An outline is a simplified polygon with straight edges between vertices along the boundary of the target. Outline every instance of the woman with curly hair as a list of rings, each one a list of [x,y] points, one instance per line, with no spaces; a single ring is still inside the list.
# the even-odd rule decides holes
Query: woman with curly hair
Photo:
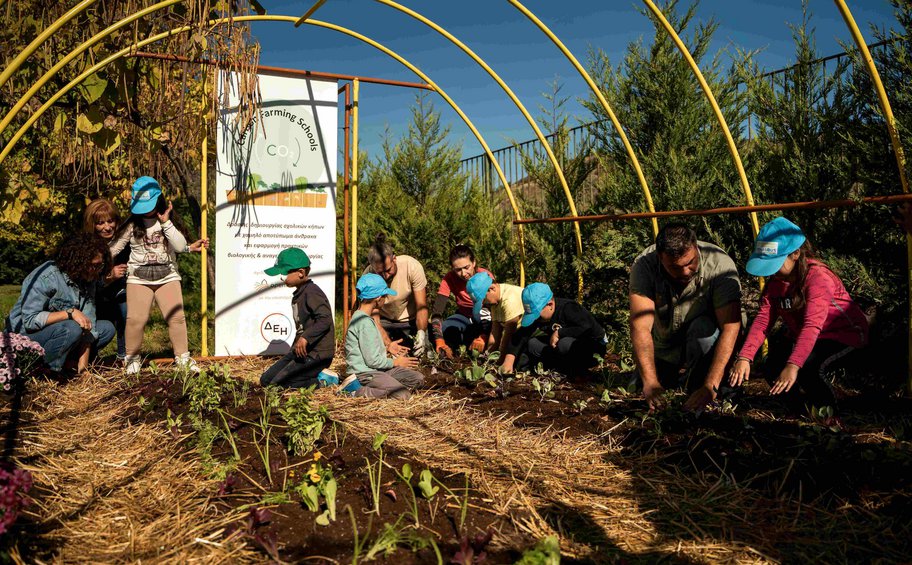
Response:
[[[113,265],[103,278],[104,283],[97,297],[97,319],[110,321],[114,324],[117,334],[117,360],[123,363],[125,356],[125,323],[127,315],[126,292],[126,278],[127,266],[130,250],[125,248],[120,254],[112,258]],[[121,222],[119,211],[109,199],[99,198],[88,204],[84,212],[83,232],[97,235],[107,244],[111,243]]]
[[[24,279],[20,296],[6,319],[6,331],[23,334],[42,345],[45,351],[44,359],[52,372],[59,373],[65,369],[74,369],[80,373],[87,368],[92,353],[104,347],[115,335],[114,324],[105,320],[96,320],[96,293],[101,283],[102,274],[110,271],[111,259],[106,244],[93,234],[80,233],[64,241],[53,260],[46,262],[34,270]]]

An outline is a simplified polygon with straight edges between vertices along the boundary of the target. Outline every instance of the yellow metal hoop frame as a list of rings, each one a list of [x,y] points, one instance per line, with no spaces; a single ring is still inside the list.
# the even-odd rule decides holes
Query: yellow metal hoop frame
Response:
[[[844,0],[834,0],[852,36],[855,43],[862,55],[868,72],[875,87],[879,103],[884,116],[886,127],[890,136],[900,179],[902,191],[908,194],[909,188],[905,168],[905,156],[888,96],[884,87],[878,70],[861,32],[857,25],[851,12]],[[912,393],[912,234],[906,234],[909,295],[908,294],[909,305],[908,364],[907,392]]]
[[[648,212],[655,212],[654,205],[650,189],[636,154],[620,122],[616,116],[607,100],[591,76],[572,53],[556,35],[536,16],[521,3],[517,0],[507,0],[540,29],[559,49],[574,67],[585,81],[608,115],[623,144],[634,169],[643,192]],[[651,218],[654,236],[658,236],[658,222],[656,218]]]
[[[84,0],[78,4],[64,14],[40,34],[8,64],[0,74],[0,87],[2,87],[32,53],[49,38],[73,18],[83,11],[97,0]]]
[[[730,129],[710,87],[688,49],[668,20],[652,0],[644,0],[644,2],[672,39],[690,66],[714,112],[725,137],[730,152],[740,178],[747,205],[753,206],[754,202],[749,183],[738,150],[731,133]],[[754,238],[759,233],[759,225],[756,213],[751,213],[750,217]]]
[[[307,24],[334,30],[365,42],[395,59],[411,70],[434,88],[465,122],[481,144],[496,170],[506,190],[516,219],[522,219],[516,200],[500,166],[483,137],[468,117],[448,94],[419,69],[401,56],[383,45],[361,34],[340,26],[316,20],[305,20]],[[13,136],[0,153],[0,164],[8,156],[14,146],[39,118],[61,97],[94,73],[114,61],[127,55],[134,50],[177,34],[189,31],[193,26],[185,26],[161,33],[136,43],[115,53],[86,70],[57,92],[32,114]],[[276,21],[297,22],[300,18],[276,15],[251,15],[209,21],[209,25],[217,25],[231,21]],[[353,216],[357,219],[357,154],[352,160]],[[520,284],[524,284],[524,240],[521,226],[518,230],[520,246]],[[355,85],[355,106],[353,114],[354,125],[357,125],[357,97],[358,85],[356,81]],[[353,137],[353,145],[357,151],[357,133]],[[112,33],[118,28],[111,26],[106,33]],[[95,36],[90,41],[96,42],[104,37]],[[356,228],[353,228],[353,238],[357,236]],[[353,240],[353,253],[357,246]],[[354,220],[353,227],[358,224]]]
[[[184,0],[165,0],[132,14],[104,29],[63,57],[29,88],[11,108],[0,122],[0,135],[4,131],[11,121],[32,97],[67,64],[94,45],[118,30],[144,16],[172,5],[177,4]]]
[[[491,67],[472,50],[462,42],[439,25],[422,15],[391,0],[375,0],[380,3],[397,10],[421,22],[440,34],[468,55],[484,70],[490,75],[505,92],[520,111],[535,133],[542,145],[555,169],[567,199],[572,216],[578,215],[574,201],[561,167],[548,142],[535,121],[512,90]],[[573,222],[574,226],[577,254],[582,256],[582,240],[579,222]],[[583,283],[582,270],[578,270],[578,296],[582,299]],[[485,147],[487,153],[497,169],[503,183],[507,183],[499,167],[489,150]]]

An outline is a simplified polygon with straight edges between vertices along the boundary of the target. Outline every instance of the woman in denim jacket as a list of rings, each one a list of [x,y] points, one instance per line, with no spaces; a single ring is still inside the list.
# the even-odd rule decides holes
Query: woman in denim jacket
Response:
[[[6,319],[6,330],[26,335],[45,349],[44,359],[52,372],[58,373],[65,369],[74,369],[79,373],[87,368],[91,353],[104,347],[116,335],[112,322],[96,319],[96,294],[102,274],[110,271],[111,261],[107,247],[103,241],[91,234],[79,233],[62,244],[54,260],[46,262],[31,272],[23,281],[20,296]]]

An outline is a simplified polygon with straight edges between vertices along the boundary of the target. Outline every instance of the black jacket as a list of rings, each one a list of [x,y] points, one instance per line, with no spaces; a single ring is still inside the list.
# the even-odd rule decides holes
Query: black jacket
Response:
[[[605,331],[590,312],[573,300],[562,298],[555,298],[555,310],[551,319],[547,321],[539,318],[529,326],[517,330],[512,337],[508,353],[518,355],[525,347],[526,343],[537,332],[545,338],[549,339],[555,328],[559,326],[558,334],[560,338],[575,338],[603,342],[605,335]]]
[[[304,337],[307,341],[307,351],[309,356],[322,359],[331,358],[335,351],[335,339],[334,323],[331,307],[325,294],[311,279],[296,289],[292,297],[292,307],[296,331],[296,337]]]

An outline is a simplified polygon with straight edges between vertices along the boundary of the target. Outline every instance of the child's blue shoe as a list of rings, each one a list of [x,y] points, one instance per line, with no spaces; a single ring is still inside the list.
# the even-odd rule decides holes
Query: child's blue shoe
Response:
[[[339,375],[334,371],[328,369],[324,369],[318,374],[317,379],[321,387],[335,386],[339,384]]]
[[[354,394],[357,390],[361,388],[362,386],[356,375],[351,375],[341,382],[340,389],[339,393],[350,395]]]

